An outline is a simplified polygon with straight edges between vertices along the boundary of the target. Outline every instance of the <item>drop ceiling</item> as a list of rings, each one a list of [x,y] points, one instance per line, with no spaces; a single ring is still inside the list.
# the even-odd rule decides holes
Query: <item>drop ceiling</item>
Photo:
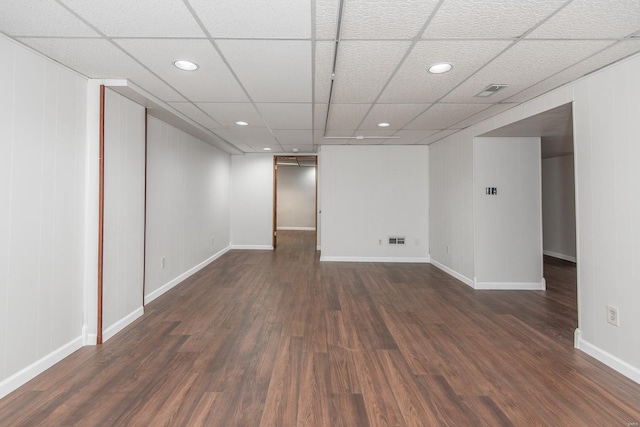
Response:
[[[339,19],[341,0],[115,0],[105,1],[69,0],[1,0],[0,32],[90,78],[126,79],[158,99],[163,107],[198,124],[207,132],[245,152],[262,152],[265,147],[276,153],[313,153],[322,144],[428,144],[640,51],[640,0],[550,0],[540,1],[492,0],[343,0],[343,16]],[[196,72],[183,72],[172,66],[176,59],[188,59],[200,65]],[[483,99],[474,96],[489,84],[508,84],[507,88]],[[436,75],[426,71],[435,62],[450,62],[454,67],[449,73]],[[390,127],[378,128],[379,122],[389,122]],[[247,121],[249,126],[237,126],[236,121]],[[340,43],[335,42],[340,27]]]

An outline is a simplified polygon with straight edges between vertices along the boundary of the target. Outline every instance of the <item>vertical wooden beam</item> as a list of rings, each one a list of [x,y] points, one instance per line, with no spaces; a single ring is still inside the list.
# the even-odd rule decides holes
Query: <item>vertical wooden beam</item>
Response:
[[[277,244],[277,168],[278,156],[274,156],[273,159],[273,221],[272,242],[272,246],[275,251]]]
[[[148,110],[149,109],[145,108],[145,125],[144,148],[144,215],[143,228],[144,226],[143,235],[143,284],[142,288],[143,308],[145,304],[144,297],[145,299],[146,277],[146,247],[147,235],[146,231],[147,217],[147,167],[148,143],[147,141],[148,137],[148,133],[147,129],[148,123]]]
[[[105,130],[105,85],[100,85],[100,99],[99,150],[99,207],[98,230],[98,288],[97,297],[98,301],[97,318],[97,345],[103,344],[103,286],[104,242],[104,202],[105,168],[104,154],[105,152],[105,140],[104,136]]]

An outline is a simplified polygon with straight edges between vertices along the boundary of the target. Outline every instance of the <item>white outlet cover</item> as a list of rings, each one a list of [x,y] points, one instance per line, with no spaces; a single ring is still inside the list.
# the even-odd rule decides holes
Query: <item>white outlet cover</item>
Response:
[[[618,308],[610,305],[607,305],[607,322],[615,326],[619,326],[619,313]]]

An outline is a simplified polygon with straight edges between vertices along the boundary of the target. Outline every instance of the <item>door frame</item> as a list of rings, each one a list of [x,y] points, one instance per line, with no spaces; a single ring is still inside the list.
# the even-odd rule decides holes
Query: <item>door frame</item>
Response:
[[[272,232],[272,246],[274,250],[277,248],[277,202],[278,198],[277,196],[278,190],[277,192],[278,159],[289,159],[293,158],[298,159],[314,159],[315,163],[315,203],[314,210],[315,214],[314,217],[315,239],[314,248],[317,249],[318,231],[318,155],[274,155],[273,160],[273,212],[272,219],[273,217]]]

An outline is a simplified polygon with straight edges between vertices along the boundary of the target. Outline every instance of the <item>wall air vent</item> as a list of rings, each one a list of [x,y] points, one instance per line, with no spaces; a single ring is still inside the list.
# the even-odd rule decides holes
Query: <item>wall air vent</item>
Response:
[[[486,97],[490,96],[499,91],[509,86],[506,84],[491,84],[484,89],[479,93],[474,96],[477,97]]]
[[[389,237],[388,240],[388,245],[398,246],[399,245],[405,245],[405,237]]]

